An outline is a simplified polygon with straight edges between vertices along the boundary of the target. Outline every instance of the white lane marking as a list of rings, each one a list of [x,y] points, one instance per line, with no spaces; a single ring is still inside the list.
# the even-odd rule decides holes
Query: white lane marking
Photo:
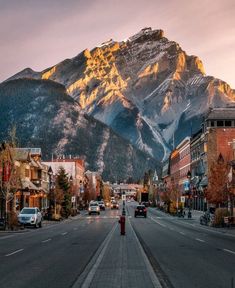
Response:
[[[47,239],[40,242],[44,243],[48,242],[52,240],[50,237],[49,239]]]
[[[73,230],[77,230],[79,228],[73,228]]]
[[[16,235],[7,235],[9,236],[4,236],[0,237],[0,240],[11,238],[15,236]]]
[[[60,234],[63,235],[63,236],[67,234],[69,232],[65,232]]]
[[[4,255],[7,257],[15,254],[20,252],[24,250],[25,249],[20,249],[18,250],[17,250],[11,253]]]
[[[204,240],[197,238],[195,238],[195,240],[201,242],[206,242]]]
[[[183,232],[178,232],[182,235],[187,235]]]
[[[173,228],[168,228],[172,231],[175,231],[175,229]]]
[[[165,227],[167,226],[163,224],[158,221],[157,222],[154,218],[150,217],[152,221],[156,222],[158,224],[163,227]]]
[[[231,250],[227,249],[222,249],[227,252],[235,255],[235,252]]]

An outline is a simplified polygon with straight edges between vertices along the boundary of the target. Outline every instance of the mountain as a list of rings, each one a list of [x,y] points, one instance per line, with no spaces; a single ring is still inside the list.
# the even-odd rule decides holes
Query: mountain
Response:
[[[113,181],[131,178],[137,180],[143,176],[145,171],[149,169],[155,169],[159,164],[156,160],[150,157],[141,151],[135,148],[128,142],[112,131],[109,127],[83,112],[79,104],[69,95],[68,95],[64,86],[50,80],[24,79],[11,80],[0,84],[0,113],[1,117],[0,128],[0,140],[6,139],[8,132],[15,126],[20,147],[38,147],[42,148],[42,155],[44,160],[50,160],[53,152],[56,156],[69,155],[85,157],[86,167],[88,169],[98,171],[102,174],[104,180],[109,180]]]
[[[134,146],[146,152],[153,157],[159,160],[163,160],[169,155],[169,151],[186,136],[200,128],[202,116],[210,107],[224,106],[235,101],[235,91],[223,81],[206,75],[202,62],[197,56],[188,56],[177,43],[166,38],[162,30],[153,30],[149,28],[145,28],[125,41],[117,42],[111,39],[90,51],[86,49],[73,58],[65,60],[41,72],[35,72],[28,68],[15,75],[12,79],[25,77],[47,79],[57,82],[65,86],[68,94],[79,103],[84,112],[103,122],[124,138],[131,142]]]

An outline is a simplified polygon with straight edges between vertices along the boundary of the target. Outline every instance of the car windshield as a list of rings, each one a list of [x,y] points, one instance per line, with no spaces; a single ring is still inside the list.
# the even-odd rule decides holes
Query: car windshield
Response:
[[[91,203],[90,206],[98,206],[98,204],[96,203]]]
[[[30,209],[26,208],[28,209],[24,208],[21,212],[21,214],[35,214],[35,209]]]

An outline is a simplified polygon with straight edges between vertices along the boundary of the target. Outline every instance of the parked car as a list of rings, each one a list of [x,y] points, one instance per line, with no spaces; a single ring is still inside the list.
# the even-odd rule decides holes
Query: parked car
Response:
[[[105,206],[104,201],[98,201],[98,202],[100,209],[101,210],[105,210]]]
[[[116,201],[112,201],[111,204],[110,208],[111,206],[111,209],[119,209],[119,205]]]
[[[33,226],[36,228],[38,227],[42,227],[42,223],[43,219],[42,214],[39,209],[40,208],[34,207],[24,207],[20,212],[18,216],[18,220],[20,224],[26,226],[28,225]]]
[[[94,214],[98,214],[99,216],[100,212],[100,208],[98,202],[90,202],[88,209],[88,211],[89,215]]]
[[[146,205],[138,205],[135,210],[135,217],[140,216],[144,216],[146,219],[147,215],[147,210],[145,206]]]

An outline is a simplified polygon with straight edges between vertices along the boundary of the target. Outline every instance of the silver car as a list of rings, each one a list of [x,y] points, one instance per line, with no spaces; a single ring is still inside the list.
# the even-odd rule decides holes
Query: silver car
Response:
[[[100,208],[98,202],[90,202],[88,209],[89,216],[90,215],[93,213],[98,214],[99,216],[100,212]]]
[[[36,227],[34,228],[42,227],[42,215],[40,211],[37,207],[26,207],[24,208],[23,208],[18,216],[18,220],[20,224],[25,226],[28,225]]]

